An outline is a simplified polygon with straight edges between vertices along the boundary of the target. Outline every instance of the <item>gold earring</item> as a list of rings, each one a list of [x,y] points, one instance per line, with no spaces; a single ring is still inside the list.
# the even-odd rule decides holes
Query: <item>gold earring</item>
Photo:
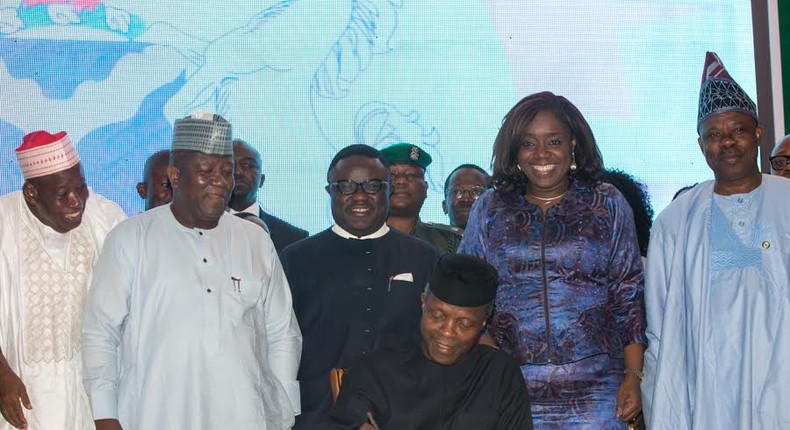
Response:
[[[570,165],[570,170],[573,171],[577,170],[577,165],[575,161],[575,152],[572,152],[572,162]]]

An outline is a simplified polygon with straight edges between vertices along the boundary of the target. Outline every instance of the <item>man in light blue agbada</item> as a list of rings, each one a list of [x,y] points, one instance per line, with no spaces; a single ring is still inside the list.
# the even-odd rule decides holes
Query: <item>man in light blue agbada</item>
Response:
[[[649,429],[763,429],[790,428],[790,384],[786,383],[790,368],[790,180],[759,173],[757,156],[762,134],[754,102],[730,76],[716,54],[708,52],[703,75],[698,120],[699,146],[716,179],[698,185],[680,196],[658,216],[653,226],[648,254],[645,292],[648,346],[642,385],[644,410]]]

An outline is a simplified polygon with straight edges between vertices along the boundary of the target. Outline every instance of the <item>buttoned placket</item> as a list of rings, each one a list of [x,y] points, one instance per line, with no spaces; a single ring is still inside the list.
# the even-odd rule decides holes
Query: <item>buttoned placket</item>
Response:
[[[375,336],[374,323],[375,317],[374,313],[376,294],[374,290],[374,280],[376,275],[375,264],[375,259],[372,252],[372,241],[365,241],[368,247],[365,251],[364,260],[362,264],[365,269],[367,278],[364,287],[361,304],[363,308],[361,312],[362,318],[362,324],[361,326],[363,331],[360,354],[365,355],[373,350]]]
[[[206,341],[206,346],[210,347],[215,350],[219,349],[220,335],[220,302],[221,286],[213,283],[214,278],[211,274],[218,262],[211,259],[208,232],[194,228],[195,247],[198,261],[197,264],[198,269],[197,274],[200,281],[201,288],[203,288],[203,316],[204,333]]]

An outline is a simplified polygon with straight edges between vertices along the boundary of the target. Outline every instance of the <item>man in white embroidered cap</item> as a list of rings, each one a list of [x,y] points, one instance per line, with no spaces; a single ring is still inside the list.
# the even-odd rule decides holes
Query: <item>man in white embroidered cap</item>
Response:
[[[44,131],[37,131],[24,136],[22,145],[16,149],[16,155],[25,181],[21,190],[0,197],[0,322],[0,406],[3,417],[0,429],[5,430],[9,428],[83,430],[93,428],[93,422],[82,382],[82,370],[80,329],[83,305],[96,261],[104,239],[110,229],[124,219],[125,215],[119,206],[88,190],[77,152],[66,131],[53,134]]]
[[[327,429],[372,430],[378,427],[405,430],[435,429],[520,430],[533,428],[526,388],[518,363],[506,354],[492,347],[477,343],[491,313],[498,282],[497,271],[483,260],[473,256],[447,253],[438,260],[431,279],[422,297],[421,337],[396,346],[384,348],[356,361],[345,374],[341,391],[331,413]]]
[[[172,203],[146,211],[118,226],[108,237],[97,266],[83,324],[83,350],[86,385],[97,429],[245,429],[278,430],[291,428],[300,405],[296,375],[301,353],[301,336],[292,308],[289,287],[271,240],[262,228],[225,212],[234,182],[231,126],[219,115],[199,113],[175,122],[168,177],[173,191]]]
[[[643,407],[649,429],[762,429],[787,428],[790,423],[790,386],[785,382],[790,370],[790,282],[790,198],[790,180],[761,173],[756,162],[762,135],[755,104],[729,74],[716,54],[709,52],[706,59],[699,102],[698,129],[700,150],[716,179],[701,183],[677,198],[658,216],[652,228],[647,260],[645,293],[648,348],[644,356]]]

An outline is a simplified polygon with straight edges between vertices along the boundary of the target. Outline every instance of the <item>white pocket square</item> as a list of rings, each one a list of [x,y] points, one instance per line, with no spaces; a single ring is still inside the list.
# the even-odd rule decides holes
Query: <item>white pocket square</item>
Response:
[[[392,277],[391,280],[395,281],[399,281],[414,282],[413,276],[412,273],[402,273]]]

